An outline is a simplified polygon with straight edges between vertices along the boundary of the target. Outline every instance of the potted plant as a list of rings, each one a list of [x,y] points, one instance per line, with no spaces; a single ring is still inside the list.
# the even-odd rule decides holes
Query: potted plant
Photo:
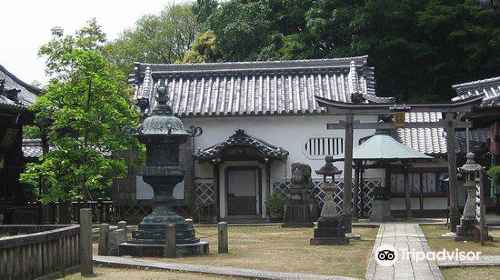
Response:
[[[266,209],[271,221],[282,221],[284,216],[284,210],[286,202],[285,198],[281,196],[276,194],[272,194],[269,198],[268,200],[268,204]]]

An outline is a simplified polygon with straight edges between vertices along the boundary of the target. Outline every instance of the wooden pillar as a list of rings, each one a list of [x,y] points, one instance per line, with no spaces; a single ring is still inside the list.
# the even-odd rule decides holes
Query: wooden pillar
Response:
[[[404,182],[405,195],[406,213],[406,220],[412,220],[411,205],[411,187],[409,182],[409,178],[408,165],[406,162],[403,162]]]
[[[360,182],[359,178],[360,174],[360,167],[361,163],[360,161],[356,161],[355,170],[355,177],[354,188],[353,207],[354,208],[353,215],[355,217],[359,217],[359,214],[357,206],[358,204],[358,200],[360,188]]]
[[[270,193],[271,193],[271,179],[270,181],[271,175],[271,163],[270,161],[266,161],[265,169],[266,171],[266,181],[267,189],[266,196],[267,200],[265,201],[268,201]],[[262,198],[261,197],[261,201],[264,201],[264,194],[261,194]],[[264,209],[267,208],[267,202],[265,206],[262,202],[262,205]],[[266,210],[266,215],[269,215],[269,212],[268,214]],[[262,217],[265,218],[265,216]]]
[[[93,274],[93,260],[92,237],[92,213],[91,209],[86,208],[80,210],[80,234],[79,238],[80,244],[79,250],[80,254],[81,270],[81,275],[85,277],[92,276]]]
[[[361,168],[359,172],[360,190],[360,215],[363,219],[364,217],[364,169]]]
[[[460,218],[459,208],[458,193],[457,171],[456,160],[455,133],[455,129],[453,123],[454,118],[453,113],[446,113],[445,117],[446,123],[447,142],[447,146],[449,182],[450,211],[449,215],[450,221],[450,231],[457,233],[457,225],[459,224]]]
[[[346,115],[346,123],[344,144],[345,146],[344,153],[345,157],[344,162],[344,183],[343,206],[343,213],[344,225],[347,233],[352,233],[352,213],[351,209],[352,187],[352,175],[353,153],[353,131],[354,115],[350,113]]]
[[[220,175],[219,168],[220,164],[218,160],[217,159],[213,161],[213,173],[214,193],[214,209],[216,213],[217,219],[218,221],[220,218],[220,212],[219,199],[220,193],[219,195],[220,189]]]

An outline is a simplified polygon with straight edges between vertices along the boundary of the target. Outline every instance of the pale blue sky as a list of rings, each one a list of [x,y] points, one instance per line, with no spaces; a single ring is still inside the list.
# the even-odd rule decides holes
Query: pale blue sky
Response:
[[[35,80],[45,83],[47,79],[44,72],[44,58],[38,58],[37,53],[39,47],[50,39],[50,29],[55,26],[60,26],[65,29],[66,33],[71,33],[85,25],[85,21],[95,17],[110,39],[115,38],[124,29],[133,26],[134,22],[144,14],[159,12],[167,3],[187,2],[185,0],[67,0],[12,0],[1,2],[0,7],[2,22],[0,30],[0,64],[24,81],[30,83]]]

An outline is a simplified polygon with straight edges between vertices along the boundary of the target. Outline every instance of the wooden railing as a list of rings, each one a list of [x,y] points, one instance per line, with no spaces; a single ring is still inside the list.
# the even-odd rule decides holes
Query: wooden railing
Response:
[[[67,272],[74,271],[78,269],[80,265],[79,248],[79,225],[37,225],[33,226],[25,225],[0,225],[0,280],[29,280],[51,275],[58,276],[62,276]],[[13,236],[1,237],[6,235],[15,235]]]

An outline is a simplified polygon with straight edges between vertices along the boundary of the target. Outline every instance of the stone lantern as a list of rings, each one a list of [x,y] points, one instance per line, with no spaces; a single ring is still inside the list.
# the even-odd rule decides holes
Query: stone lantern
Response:
[[[337,245],[348,244],[349,240],[345,235],[345,227],[343,226],[341,218],[337,211],[337,206],[334,200],[334,193],[337,188],[335,181],[335,175],[343,173],[333,165],[333,156],[326,156],[325,159],[326,163],[321,169],[316,171],[316,174],[323,175],[322,189],[325,193],[324,203],[319,220],[318,218],[317,226],[314,230],[314,236],[310,241],[310,245]]]
[[[467,240],[474,240],[475,235],[476,215],[476,184],[482,184],[479,179],[480,178],[479,173],[482,172],[483,168],[482,166],[476,163],[474,159],[475,157],[474,153],[469,153],[466,155],[467,161],[463,166],[458,168],[460,172],[464,173],[466,180],[463,186],[464,186],[467,192],[467,197],[463,213],[461,220],[461,225],[457,225],[457,235],[455,239],[456,241]]]
[[[165,245],[165,234],[167,225],[175,223],[176,231],[177,255],[201,254],[208,253],[208,243],[202,242],[195,237],[195,231],[191,223],[187,223],[184,219],[172,211],[172,205],[174,201],[173,192],[174,187],[184,179],[184,171],[179,164],[179,146],[193,135],[185,130],[182,121],[173,115],[172,108],[167,104],[169,97],[165,86],[160,85],[157,91],[157,104],[154,109],[151,116],[146,118],[138,128],[136,135],[140,141],[146,145],[146,165],[139,168],[137,174],[143,176],[143,180],[151,186],[154,190],[152,213],[146,216],[139,225],[138,229],[132,232],[132,239],[125,244],[120,245],[120,255],[149,256],[163,256]]]

